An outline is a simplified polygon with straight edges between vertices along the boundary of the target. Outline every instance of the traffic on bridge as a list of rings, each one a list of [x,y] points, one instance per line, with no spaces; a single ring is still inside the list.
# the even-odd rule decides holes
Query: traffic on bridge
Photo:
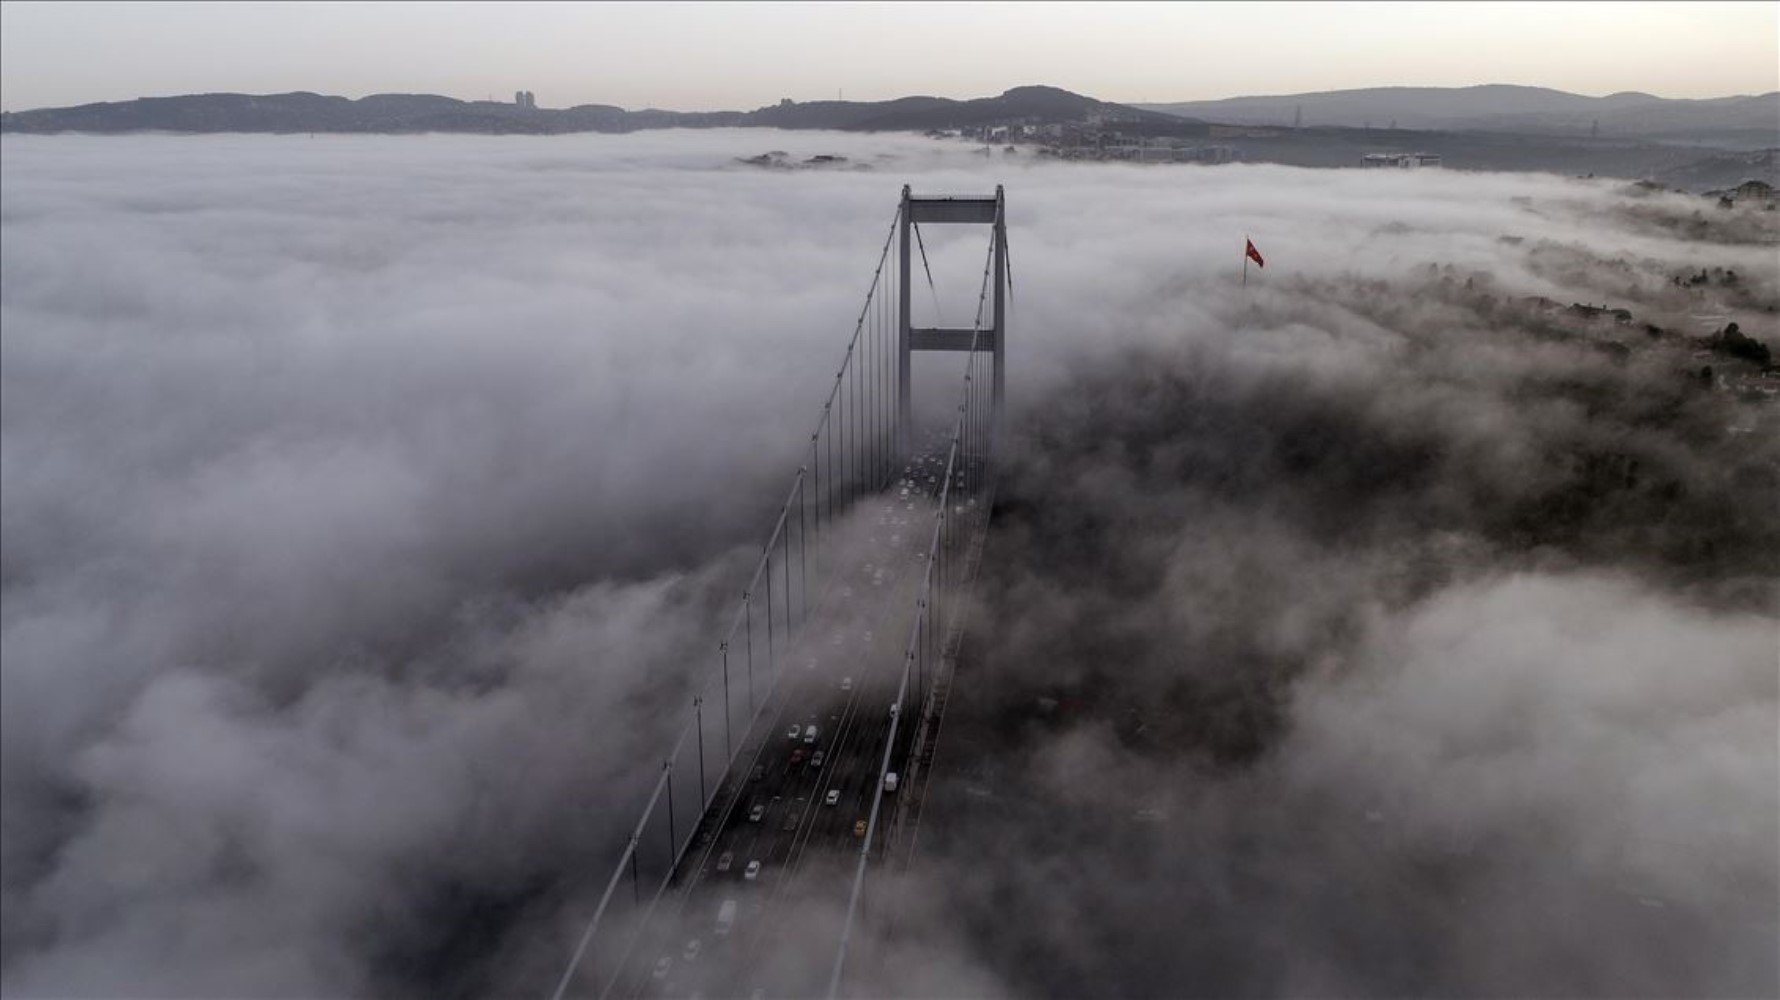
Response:
[[[924,527],[939,492],[945,454],[928,452],[910,462],[893,491],[862,501],[857,511],[868,531],[857,561],[834,580],[834,608],[811,633],[811,644],[748,740],[679,874],[647,938],[626,964],[617,994],[629,997],[686,997],[726,995],[821,996],[828,986],[828,962],[774,962],[786,952],[831,956],[838,943],[839,926],[826,941],[786,940],[787,927],[802,926],[783,910],[816,893],[844,899],[852,873],[846,864],[861,850],[878,785],[893,796],[905,777],[893,771],[880,777],[880,766],[897,714],[901,656],[925,562]],[[903,726],[888,757],[907,760],[916,728]],[[872,850],[881,859],[889,841],[881,837]]]
[[[845,992],[848,949],[871,867],[895,855],[908,804],[922,793],[919,761],[936,733],[963,601],[992,507],[994,445],[1002,413],[1009,276],[1003,193],[988,197],[915,197],[905,186],[866,298],[820,419],[710,674],[692,698],[692,716],[671,751],[557,984],[554,997],[835,996]],[[918,250],[930,284],[922,223],[990,226],[974,321],[970,328],[915,328],[909,319],[911,253]],[[917,448],[910,383],[913,352],[965,352],[955,414]],[[837,915],[812,931],[801,912],[812,899]]]

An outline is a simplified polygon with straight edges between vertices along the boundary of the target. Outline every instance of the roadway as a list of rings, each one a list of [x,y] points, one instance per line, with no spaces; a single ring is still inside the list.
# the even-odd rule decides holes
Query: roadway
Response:
[[[790,653],[791,666],[758,725],[749,733],[715,803],[702,822],[707,838],[688,852],[657,912],[620,969],[612,994],[624,997],[775,997],[824,995],[841,928],[838,921],[814,934],[798,914],[814,897],[844,908],[879,772],[933,526],[934,498],[944,472],[945,451],[933,448],[912,459],[889,490],[858,500],[845,522],[852,545],[842,545],[839,566],[823,602]],[[916,725],[901,725],[891,770],[900,770]],[[919,708],[912,685],[906,712]],[[726,928],[720,918],[725,909],[734,910]]]

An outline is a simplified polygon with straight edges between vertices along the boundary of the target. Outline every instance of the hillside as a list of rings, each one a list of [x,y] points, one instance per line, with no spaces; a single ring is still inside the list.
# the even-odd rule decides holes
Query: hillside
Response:
[[[1703,123],[1744,123],[1780,95],[1680,103],[1632,93],[1600,99],[1525,87],[1395,88],[1173,105],[1170,113],[1109,103],[1053,87],[1024,85],[992,97],[964,100],[918,95],[877,102],[840,101],[784,102],[750,111],[683,112],[589,104],[557,109],[420,94],[378,94],[356,99],[305,92],[271,95],[201,94],[0,114],[0,131],[12,133],[338,133],[407,134],[427,132],[542,135],[670,128],[752,127],[803,130],[962,132],[978,136],[985,127],[1014,124],[1071,126],[1072,141],[1097,145],[1159,140],[1217,143],[1239,160],[1319,167],[1354,166],[1368,153],[1386,151],[1438,153],[1450,169],[1535,170],[1644,179],[1693,190],[1729,187],[1750,179],[1777,183],[1774,131],[1746,130],[1746,139],[1711,140]],[[1574,124],[1584,113],[1602,121],[1598,136]],[[1614,134],[1627,123],[1670,138]],[[1202,108],[1209,122],[1275,127],[1223,128],[1183,113]],[[1302,104],[1304,128],[1276,127],[1283,116],[1288,125]],[[1359,119],[1353,127],[1323,122],[1319,118]],[[1447,119],[1470,122],[1469,128],[1441,127]],[[1510,126],[1532,120],[1542,128]]]
[[[917,96],[878,102],[786,102],[752,111],[679,112],[650,109],[633,111],[607,105],[582,105],[559,110],[487,101],[464,101],[436,95],[378,94],[355,100],[306,92],[272,95],[210,94],[152,98],[0,114],[0,131],[33,133],[162,131],[183,132],[355,132],[362,133],[465,132],[498,134],[553,134],[575,132],[624,132],[647,128],[762,127],[872,131],[951,129],[1012,121],[1049,124],[1097,120],[1131,125],[1154,133],[1190,134],[1201,124],[1176,116],[1111,104],[1051,87],[1032,86],[1013,88],[996,97],[967,100]]]
[[[1461,131],[1495,131],[1589,135],[1598,130],[1600,137],[1633,138],[1683,143],[1709,143],[1747,149],[1780,145],[1780,92],[1702,100],[1667,99],[1630,91],[1597,98],[1545,88],[1504,85],[1484,85],[1458,88],[1390,87],[1269,96],[1251,96],[1212,101],[1138,105],[1144,109],[1233,124],[1367,127]]]

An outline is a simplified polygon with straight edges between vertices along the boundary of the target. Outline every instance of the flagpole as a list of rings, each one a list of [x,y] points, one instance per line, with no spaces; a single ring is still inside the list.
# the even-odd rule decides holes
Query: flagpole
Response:
[[[1249,237],[1245,232],[1245,247],[1243,253],[1243,268],[1242,285],[1246,288],[1247,265],[1249,258],[1247,250],[1249,243]]]

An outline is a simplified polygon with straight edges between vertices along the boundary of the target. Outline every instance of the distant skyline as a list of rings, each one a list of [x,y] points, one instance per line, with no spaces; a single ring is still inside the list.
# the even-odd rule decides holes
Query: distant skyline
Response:
[[[1497,83],[1547,87],[1595,96],[1634,89],[1670,98],[1709,98],[1780,90],[1780,3],[1357,3],[1072,4],[978,3],[48,3],[7,0],[0,4],[0,105],[10,111],[201,92],[273,93],[304,90],[355,97],[382,92],[436,93],[459,98],[511,101],[516,90],[531,90],[542,108],[594,103],[688,111],[752,109],[781,100],[880,100],[916,94],[961,98],[988,96],[1025,84],[1046,84],[1121,103],[1184,101],[1382,86],[1462,86]]]

